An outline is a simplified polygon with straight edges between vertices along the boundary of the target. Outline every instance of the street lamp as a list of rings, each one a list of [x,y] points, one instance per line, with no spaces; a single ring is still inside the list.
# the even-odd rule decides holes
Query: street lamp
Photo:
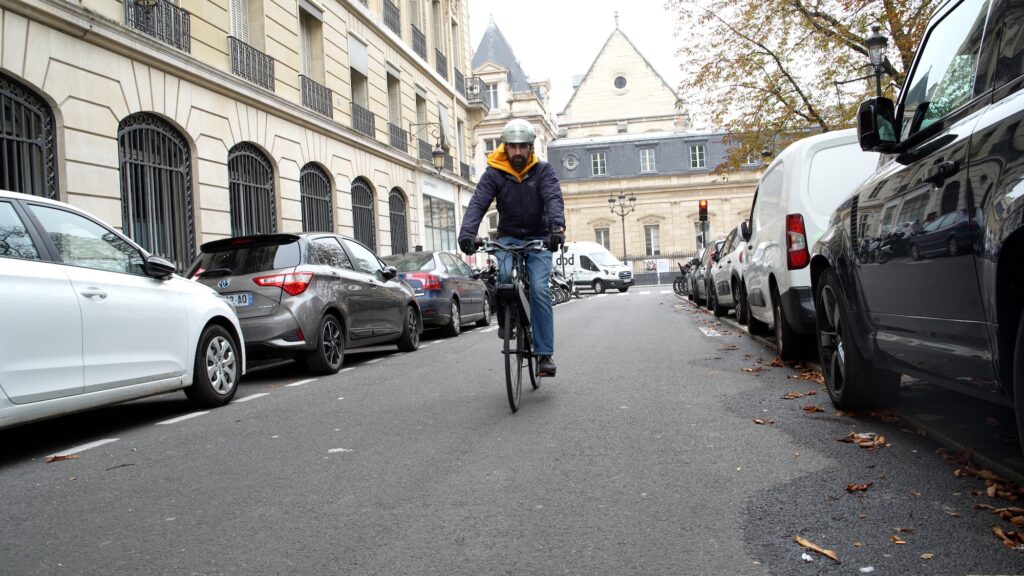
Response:
[[[868,52],[869,61],[873,68],[876,81],[876,90],[877,96],[881,96],[880,78],[882,73],[882,67],[888,42],[887,38],[881,34],[881,29],[880,25],[876,24],[872,26],[872,32],[865,41],[865,46]]]
[[[409,136],[410,140],[414,140],[413,129],[417,127],[432,127],[429,134],[435,139],[435,144],[431,152],[431,160],[433,165],[436,170],[437,174],[440,174],[444,166],[445,157],[447,153],[445,149],[441,144],[440,131],[440,125],[437,123],[428,122],[424,123],[411,123],[409,127]]]
[[[626,241],[625,216],[634,211],[637,198],[633,192],[629,195],[627,204],[627,199],[621,189],[616,200],[615,195],[610,194],[608,198],[609,207],[611,212],[620,216],[622,221],[623,251],[623,261],[626,261]]]

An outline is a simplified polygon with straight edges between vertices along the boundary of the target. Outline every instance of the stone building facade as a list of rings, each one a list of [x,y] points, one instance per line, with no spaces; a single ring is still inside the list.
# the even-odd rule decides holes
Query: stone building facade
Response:
[[[469,56],[467,1],[460,0],[6,0],[0,7],[0,106],[7,121],[0,134],[3,157],[0,187],[56,198],[86,209],[123,230],[146,249],[187,266],[202,242],[239,234],[328,229],[353,236],[383,255],[408,249],[455,248],[456,209],[471,193],[471,128],[487,110],[481,101],[467,99]],[[436,147],[444,151],[442,169],[434,169],[430,155]]]

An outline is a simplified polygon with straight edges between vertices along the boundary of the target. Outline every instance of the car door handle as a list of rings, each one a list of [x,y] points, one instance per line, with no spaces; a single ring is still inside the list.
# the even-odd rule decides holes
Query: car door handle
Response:
[[[96,300],[104,300],[109,295],[106,291],[99,288],[93,287],[89,287],[79,291],[84,297]]]
[[[941,158],[926,170],[924,181],[931,182],[941,185],[944,180],[957,173],[960,168],[959,162],[955,160],[949,161],[944,161]]]

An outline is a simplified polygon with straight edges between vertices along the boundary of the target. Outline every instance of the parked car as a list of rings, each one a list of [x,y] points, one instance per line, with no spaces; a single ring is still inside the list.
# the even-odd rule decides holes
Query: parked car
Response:
[[[819,348],[828,394],[838,408],[886,405],[898,400],[901,373],[1015,408],[1021,441],[1024,446],[1024,280],[1024,157],[1021,153],[1020,132],[1024,122],[1024,76],[1017,64],[1024,49],[1024,36],[1014,33],[1017,23],[1005,10],[1007,2],[968,1],[943,3],[932,16],[897,103],[881,96],[864,101],[858,113],[859,142],[863,149],[884,154],[877,170],[842,201],[813,253],[811,268],[816,307]],[[865,256],[862,239],[884,238],[893,222],[970,222],[953,248],[942,224],[908,237],[918,243],[916,256],[894,253],[885,262]],[[921,237],[938,236],[926,260]]]
[[[742,281],[742,272],[746,249],[746,244],[739,234],[738,225],[727,236],[718,255],[713,258],[714,263],[709,274],[708,290],[709,298],[708,308],[717,316],[725,316],[731,308],[735,308],[737,320],[741,325],[747,323],[745,298],[741,289]]]
[[[413,252],[382,257],[384,262],[397,268],[400,275],[413,289],[421,311],[425,328],[442,328],[446,335],[454,337],[460,334],[462,325],[474,321],[480,326],[488,326],[491,321],[491,309],[487,286],[478,273],[474,273],[467,264],[450,252],[440,251],[436,252]]]
[[[351,238],[334,234],[308,232],[296,234],[268,234],[227,238],[203,244],[187,275],[212,288],[235,305],[251,358],[291,357],[299,361],[313,374],[335,374],[342,366],[347,348],[394,343],[404,352],[418,349],[422,325],[422,316],[411,287],[402,280],[393,266],[387,266],[367,247]]]
[[[930,221],[925,223],[920,229],[910,235],[907,253],[913,261],[929,257],[956,256],[965,250],[969,250],[972,242],[972,236],[976,231],[977,224],[969,217],[966,209],[960,209],[934,218]]]
[[[844,198],[874,170],[879,156],[859,151],[855,130],[850,129],[811,136],[789,145],[772,161],[759,181],[752,207],[750,221],[741,223],[741,236],[747,243],[747,262],[743,272],[743,286],[749,311],[749,328],[752,333],[766,333],[773,329],[779,356],[792,360],[805,347],[813,346],[807,337],[814,332],[814,307],[809,268],[810,247],[827,225],[829,216]]]
[[[700,260],[696,267],[691,274],[691,289],[693,296],[693,300],[701,306],[706,306],[708,301],[708,288],[709,276],[711,267],[714,263],[713,259],[724,243],[724,239],[712,240],[707,247],[705,247],[701,253]]]
[[[195,403],[206,408],[229,403],[246,368],[241,329],[233,307],[208,288],[174,275],[175,264],[150,254],[111,227],[86,212],[61,202],[0,190],[0,320],[0,428],[180,389]]]

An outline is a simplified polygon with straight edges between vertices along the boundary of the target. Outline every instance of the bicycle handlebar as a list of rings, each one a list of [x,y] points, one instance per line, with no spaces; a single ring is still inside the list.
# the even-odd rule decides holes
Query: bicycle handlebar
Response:
[[[489,254],[493,254],[500,251],[524,253],[522,252],[536,251],[538,252],[547,250],[547,244],[545,240],[541,239],[537,239],[529,241],[522,245],[507,245],[486,239],[483,239],[477,242],[478,249]]]

